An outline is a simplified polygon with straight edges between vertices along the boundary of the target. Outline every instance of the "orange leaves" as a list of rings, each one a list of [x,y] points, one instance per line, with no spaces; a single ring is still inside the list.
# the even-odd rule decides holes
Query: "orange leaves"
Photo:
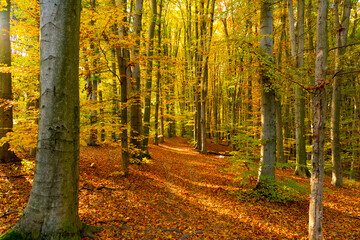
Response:
[[[238,239],[307,239],[308,201],[290,202],[285,204],[273,203],[249,198],[245,201],[241,201],[228,192],[242,190],[234,180],[236,173],[219,171],[231,165],[228,161],[215,155],[211,156],[201,155],[192,149],[187,140],[179,137],[171,139],[166,139],[166,143],[156,146],[150,145],[151,162],[144,165],[131,165],[128,178],[121,174],[121,153],[118,147],[107,145],[99,147],[81,147],[80,169],[79,213],[82,221],[88,224],[106,227],[103,232],[96,234],[102,239]],[[358,203],[360,199],[360,184],[345,184],[345,189],[337,190],[330,185],[330,179],[326,177],[325,184],[328,189],[325,193],[324,212],[324,238],[329,239],[357,239],[360,235],[360,219]],[[27,200],[30,189],[30,183],[25,177],[15,178],[2,176],[22,174],[25,168],[15,165],[0,165],[0,234],[11,228],[18,218]],[[292,178],[303,186],[309,184],[308,179],[292,177],[293,169],[278,170],[277,175],[281,178]],[[209,151],[226,152],[227,148],[221,145],[209,144]],[[2,218],[1,214],[8,211],[17,211]]]

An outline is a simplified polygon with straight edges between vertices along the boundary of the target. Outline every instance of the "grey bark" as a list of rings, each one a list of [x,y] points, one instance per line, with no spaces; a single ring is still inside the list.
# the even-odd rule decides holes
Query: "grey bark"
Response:
[[[156,0],[151,0],[151,7],[152,11],[151,20],[149,28],[149,37],[148,35],[149,42],[147,48],[147,57],[149,58],[147,64],[147,78],[145,88],[145,99],[144,116],[143,131],[144,137],[142,146],[143,148],[144,153],[146,156],[150,156],[148,150],[149,137],[150,123],[151,98],[152,84],[152,76],[153,62],[152,58],[153,54],[153,46],[157,13],[157,5]]]
[[[352,135],[357,139],[354,144],[355,145],[353,150],[352,153],[352,158],[350,170],[350,180],[356,181],[355,180],[356,171],[355,166],[355,162],[358,161],[359,157],[359,150],[357,149],[359,144],[359,140],[356,138],[359,136],[359,132],[358,128],[359,124],[359,104],[358,95],[356,95],[353,97],[354,101],[354,111],[353,124],[353,128]]]
[[[157,67],[156,78],[156,97],[155,116],[155,127],[154,125],[155,131],[155,140],[154,144],[157,145],[159,144],[159,130],[158,132],[159,124],[159,118],[160,98],[160,81],[161,77],[160,68],[160,62],[158,59],[156,62]],[[162,0],[160,0],[159,12],[158,23],[157,41],[158,52],[157,52],[160,57],[161,51],[161,27],[162,7]],[[162,128],[163,130],[163,125]]]
[[[295,115],[296,137],[296,164],[295,175],[299,175],[305,177],[309,177],[310,173],[307,167],[306,154],[306,149],[305,126],[305,94],[303,88],[300,86],[296,86],[295,95]],[[304,15],[305,7],[304,0],[298,0],[298,17],[297,21],[298,31],[298,46],[296,60],[297,75],[300,83],[303,83],[303,76],[304,56]]]
[[[40,1],[40,10],[41,14],[40,23],[41,34],[40,47],[40,59],[41,63],[40,74],[40,118],[38,134],[37,154],[34,179],[29,201],[26,210],[13,230],[22,235],[23,239],[81,239],[82,224],[78,216],[79,151],[79,79],[78,74],[79,48],[80,0],[63,1],[59,0]]]
[[[341,149],[340,142],[340,117],[341,93],[342,77],[338,76],[334,79],[332,96],[331,119],[331,135],[332,157],[332,185],[336,187],[343,187],[342,173],[341,158],[340,153]],[[339,19],[338,1],[334,0],[334,13],[335,17],[336,37],[335,63],[335,72],[340,71],[342,65],[343,65],[341,57],[345,54],[346,48],[344,47],[347,43],[347,37],[348,33],[350,16],[351,6],[351,0],[345,0],[343,10],[341,23]]]
[[[128,175],[129,159],[128,134],[128,86],[127,82],[130,75],[130,69],[129,65],[130,57],[130,53],[128,48],[116,48],[117,57],[120,79],[120,93],[121,109],[120,113],[121,119],[121,132],[120,136],[121,142],[122,169],[126,177]],[[127,30],[124,23],[126,23],[127,19],[126,14],[122,20],[123,24],[120,25],[119,31],[121,40],[127,36]],[[123,13],[126,13],[127,5],[127,0],[120,0],[120,7]]]
[[[261,151],[261,158],[258,179],[256,188],[261,188],[273,182],[275,177],[276,140],[276,124],[275,101],[275,91],[272,85],[268,70],[269,70],[273,52],[273,41],[272,37],[273,31],[273,0],[261,0],[260,27],[260,35],[262,36],[260,42],[260,48],[264,53],[267,63],[266,62],[262,64],[260,75],[261,79],[261,118],[262,134],[261,138],[262,142]]]
[[[90,103],[93,105],[97,103],[98,87],[98,77],[96,72],[97,66],[97,60],[96,58],[91,60],[92,70],[88,73],[92,75],[91,76],[88,80],[89,98]],[[98,146],[97,139],[97,130],[96,126],[97,120],[97,111],[93,108],[90,113],[90,135],[89,137],[88,146]],[[90,39],[90,46],[91,54],[94,54],[98,51],[95,47],[94,39]],[[95,10],[96,0],[90,0],[90,9],[94,11]],[[90,26],[94,26],[95,22],[91,19]]]
[[[12,131],[13,127],[13,108],[11,103],[12,97],[12,91],[11,72],[6,73],[2,72],[0,74],[0,99],[1,103],[0,112],[0,138],[5,137],[7,133]],[[4,10],[0,10],[0,65],[10,67],[11,65],[11,55],[10,32],[10,8],[11,10],[10,0],[6,0],[6,6],[2,6]],[[9,151],[10,144],[7,142],[0,147],[0,162],[4,163],[11,162],[19,160],[13,151]]]
[[[313,134],[313,139],[311,181],[310,208],[309,206],[309,239],[314,240],[321,240],[323,237],[322,225],[323,215],[323,195],[324,173],[324,134],[326,111],[326,95],[325,86],[322,84],[326,77],[326,70],[328,49],[327,44],[327,22],[328,8],[329,0],[318,0],[317,30],[316,31],[316,53],[315,76],[315,92],[313,96],[314,121]]]
[[[132,98],[130,110],[131,119],[130,122],[130,140],[132,151],[133,152],[132,157],[141,160],[142,127],[142,122],[141,101],[140,97],[141,91],[140,77],[141,79],[140,64],[140,44],[141,30],[142,18],[143,4],[143,0],[136,0],[135,5],[134,19],[133,26],[133,30],[135,34],[136,40],[136,46],[133,47],[132,54],[133,61],[136,65],[133,67],[132,76],[131,91],[132,89],[131,98]]]
[[[282,117],[281,102],[282,101],[279,100],[275,101],[276,120],[276,159],[278,163],[283,164],[285,163],[284,151],[283,144],[283,140],[282,127],[283,123],[282,122]]]

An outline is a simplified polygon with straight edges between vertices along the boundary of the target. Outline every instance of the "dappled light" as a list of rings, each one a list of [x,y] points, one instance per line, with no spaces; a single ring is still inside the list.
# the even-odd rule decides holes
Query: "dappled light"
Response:
[[[229,239],[233,238],[258,239],[301,239],[307,237],[308,197],[304,196],[305,200],[286,203],[274,203],[252,198],[238,200],[235,192],[245,192],[250,190],[241,187],[234,179],[238,174],[223,170],[231,165],[229,159],[222,159],[215,155],[202,155],[191,148],[186,139],[178,137],[169,139],[159,146],[150,145],[151,162],[144,165],[131,165],[129,178],[124,178],[121,174],[120,149],[111,146],[93,147],[82,147],[80,162],[80,186],[79,213],[81,218],[85,223],[104,227],[104,231],[98,234],[102,239],[137,239],[164,238],[177,239],[190,233],[196,239]],[[326,236],[337,239],[360,236],[360,231],[357,227],[360,223],[359,209],[357,203],[360,198],[358,185],[348,185],[340,191],[332,188],[327,177],[326,182],[324,227]],[[2,165],[0,174],[2,201],[0,224],[0,233],[9,229],[18,218],[27,202],[30,186],[26,178],[32,178],[32,168],[25,172],[23,165]],[[292,170],[278,170],[279,177],[292,178],[302,185],[308,185],[308,179],[292,177]],[[333,221],[334,215],[341,221]],[[4,177],[9,175],[9,171],[13,177]],[[16,178],[19,174],[24,176]]]

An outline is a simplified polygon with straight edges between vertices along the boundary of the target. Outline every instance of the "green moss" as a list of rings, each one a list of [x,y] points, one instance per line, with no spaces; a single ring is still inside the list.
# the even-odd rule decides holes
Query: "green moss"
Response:
[[[22,240],[26,239],[26,236],[24,236],[21,234],[13,230],[10,230],[8,231],[2,235],[0,236],[0,240]]]

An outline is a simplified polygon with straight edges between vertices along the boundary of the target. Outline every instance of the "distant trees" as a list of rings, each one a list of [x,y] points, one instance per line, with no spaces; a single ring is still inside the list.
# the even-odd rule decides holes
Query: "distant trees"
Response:
[[[13,105],[12,101],[13,97],[12,90],[12,82],[10,70],[11,62],[11,55],[10,32],[10,9],[11,7],[10,0],[5,0],[7,1],[2,1],[2,5],[0,11],[0,66],[8,67],[8,70],[2,70],[0,73],[0,138],[6,137],[7,133],[13,130]],[[0,149],[0,162],[10,162],[19,160],[15,154],[9,148],[10,146],[8,142],[5,142]]]
[[[61,169],[69,167],[59,159],[68,159],[76,166],[78,147],[74,142],[71,156],[64,157],[62,148],[75,141],[78,121],[81,125],[80,141],[84,145],[112,144],[121,148],[123,175],[129,175],[129,163],[144,163],[143,159],[150,156],[149,143],[162,144],[165,136],[172,137],[178,134],[191,139],[193,146],[204,154],[208,154],[207,143],[211,141],[231,146],[236,160],[244,164],[249,172],[254,172],[254,188],[261,188],[275,182],[275,163],[292,168],[295,174],[304,177],[309,177],[308,161],[312,153],[312,185],[310,235],[320,237],[318,231],[321,220],[323,168],[332,155],[332,185],[342,187],[347,173],[354,181],[359,162],[359,114],[357,54],[360,48],[356,43],[360,36],[357,16],[359,5],[355,0],[334,1],[332,18],[327,18],[328,1],[285,1],[275,2],[271,0],[247,1],[217,1],[213,0],[179,1],[156,0],[116,1],[91,0],[83,3],[80,37],[80,48],[79,79],[74,77],[77,57],[74,53],[78,27],[73,15],[62,15],[67,27],[72,28],[73,36],[65,28],[50,33],[52,24],[45,24],[49,5],[42,4],[43,12],[42,21],[41,98],[40,112],[38,171],[53,173],[47,155],[60,162]],[[17,158],[8,148],[28,149],[21,137],[25,131],[34,134],[36,127],[33,120],[38,117],[38,110],[25,105],[39,98],[38,85],[39,72],[38,45],[38,10],[23,0],[14,1],[13,22],[10,26],[10,0],[2,1],[0,13],[0,135],[5,143],[0,150],[0,162],[7,162]],[[78,15],[78,1],[53,1],[59,8],[71,6]],[[67,111],[77,109],[75,89],[80,90],[80,115],[76,116]],[[57,52],[58,48],[45,51],[53,39],[65,51],[73,52]],[[65,184],[76,184],[76,167],[73,172]],[[318,16],[317,25],[316,52],[314,37],[314,16]],[[34,184],[34,197],[41,181],[45,181],[38,175]],[[48,108],[49,103],[62,118],[43,117],[55,115]],[[69,77],[74,82],[80,81],[79,86],[70,84],[60,75]],[[326,116],[326,106],[331,106],[331,119]],[[46,122],[52,119],[58,121],[64,118],[73,122]],[[326,123],[332,127],[328,134],[324,134]],[[348,44],[347,35],[350,30],[352,43]],[[329,72],[337,73],[334,78],[326,77]],[[44,149],[55,149],[50,153],[44,154]],[[59,102],[68,109],[54,106]],[[12,109],[16,123],[13,127]],[[69,188],[74,195],[77,188]],[[329,97],[324,89],[328,85]],[[326,65],[327,54],[330,61]],[[330,30],[335,33],[327,36]],[[28,0],[37,4],[37,0]]]

